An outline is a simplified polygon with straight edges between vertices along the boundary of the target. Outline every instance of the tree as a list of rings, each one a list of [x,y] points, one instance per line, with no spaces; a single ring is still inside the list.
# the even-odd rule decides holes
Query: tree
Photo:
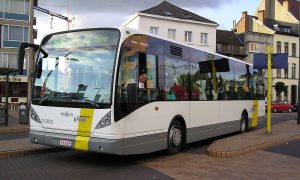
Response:
[[[276,94],[276,98],[277,100],[281,100],[281,94],[282,92],[286,93],[287,91],[287,85],[286,87],[285,83],[281,82],[277,82],[273,87],[275,88]]]

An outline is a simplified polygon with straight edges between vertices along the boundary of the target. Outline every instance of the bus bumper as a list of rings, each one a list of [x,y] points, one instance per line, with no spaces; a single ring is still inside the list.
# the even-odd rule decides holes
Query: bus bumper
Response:
[[[37,131],[33,131],[31,130],[29,134],[29,138],[32,143],[45,145],[57,147],[73,149],[78,150],[82,150],[76,148],[76,139],[80,139],[80,136],[79,138],[74,135],[70,135],[53,133]],[[122,155],[122,140],[120,139],[106,139],[96,138],[90,137],[92,138],[87,138],[89,139],[87,143],[88,147],[86,150],[100,153],[111,154]]]

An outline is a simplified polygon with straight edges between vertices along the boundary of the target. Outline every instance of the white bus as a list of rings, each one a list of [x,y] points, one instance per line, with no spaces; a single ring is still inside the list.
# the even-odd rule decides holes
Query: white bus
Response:
[[[30,115],[30,141],[34,143],[86,151],[121,155],[147,153],[166,149],[171,154],[178,153],[185,144],[237,131],[245,132],[248,128],[256,126],[258,117],[263,117],[265,112],[263,75],[261,71],[253,69],[252,65],[239,60],[214,53],[204,51],[187,45],[128,29],[100,28],[61,32],[48,35],[42,40],[41,45],[37,45],[25,43],[20,46],[19,57],[19,70],[22,72],[24,49],[28,47],[34,48],[38,52],[35,66]],[[143,87],[139,86],[139,77],[142,73],[144,77]]]

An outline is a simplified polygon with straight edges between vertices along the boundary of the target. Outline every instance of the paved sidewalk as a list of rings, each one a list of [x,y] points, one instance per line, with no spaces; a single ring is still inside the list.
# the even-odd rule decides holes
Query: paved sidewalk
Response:
[[[8,127],[1,123],[3,123],[5,122],[4,118],[1,118],[0,123],[0,135],[3,134],[7,134],[22,133],[29,132],[30,128],[29,129],[29,124],[20,124],[19,121],[19,111],[9,111],[8,123]]]
[[[284,144],[284,143],[296,140],[300,140],[300,125],[297,124],[296,120],[291,120],[279,124],[273,125],[271,130],[272,134],[270,135],[265,134],[265,128],[251,131],[246,133],[233,136],[215,141],[216,142],[212,143],[208,149],[208,155],[213,157],[220,158],[231,158],[246,154],[246,153],[253,152],[258,150],[263,149],[280,144]]]

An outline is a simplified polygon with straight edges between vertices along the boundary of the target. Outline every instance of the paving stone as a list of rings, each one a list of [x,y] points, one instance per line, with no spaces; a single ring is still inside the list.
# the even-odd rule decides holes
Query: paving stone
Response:
[[[290,120],[292,121],[287,121],[273,126],[272,135],[266,135],[264,129],[260,129],[251,131],[246,133],[233,136],[222,139],[217,140],[213,143],[212,143],[208,149],[208,154],[211,155],[211,151],[217,152],[217,156],[211,156],[213,157],[222,158],[226,158],[235,157],[255,151],[273,146],[280,144],[283,144],[290,141],[299,140],[300,138],[300,127],[295,120]],[[226,152],[231,152],[231,155],[227,156],[222,155]]]

